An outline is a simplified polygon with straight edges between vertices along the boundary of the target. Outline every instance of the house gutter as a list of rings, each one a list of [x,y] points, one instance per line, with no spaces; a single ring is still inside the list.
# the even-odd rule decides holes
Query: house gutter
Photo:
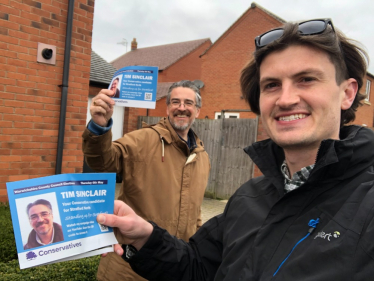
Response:
[[[67,105],[68,85],[70,62],[71,45],[73,20],[74,6],[74,0],[69,0],[68,9],[67,21],[65,46],[64,59],[63,76],[61,88],[62,88],[61,97],[60,111],[59,128],[58,137],[57,152],[56,163],[55,174],[61,174],[62,160],[63,155],[64,137],[65,129],[66,111]]]

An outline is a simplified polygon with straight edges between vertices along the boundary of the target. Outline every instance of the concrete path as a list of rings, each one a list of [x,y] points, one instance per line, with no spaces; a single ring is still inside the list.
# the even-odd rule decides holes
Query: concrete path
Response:
[[[202,205],[202,219],[203,223],[204,223],[211,218],[219,214],[223,213],[225,207],[227,202],[227,200],[216,200],[208,198],[204,198]]]
[[[202,219],[203,223],[204,223],[212,217],[222,213],[226,205],[227,201],[228,200],[216,200],[208,198],[204,198],[202,205]],[[116,184],[116,191],[115,198],[117,198],[119,193],[119,190],[121,186],[121,184]]]

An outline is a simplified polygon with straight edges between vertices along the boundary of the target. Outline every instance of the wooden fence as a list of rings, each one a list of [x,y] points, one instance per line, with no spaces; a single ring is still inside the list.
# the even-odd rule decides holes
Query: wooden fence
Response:
[[[242,149],[256,141],[257,133],[258,119],[241,119],[227,118],[225,119],[196,119],[192,127],[195,132],[204,143],[205,148],[209,156],[211,164],[211,169],[208,184],[206,189],[205,196],[212,198],[223,199],[227,199],[245,182],[253,177],[254,164],[247,154]],[[154,124],[159,121],[160,117],[148,117],[142,116],[138,118],[138,129],[143,121],[149,124]]]

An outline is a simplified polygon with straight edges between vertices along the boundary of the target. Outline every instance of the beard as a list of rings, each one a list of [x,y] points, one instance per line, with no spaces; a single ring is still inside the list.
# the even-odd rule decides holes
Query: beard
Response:
[[[174,129],[179,131],[183,131],[187,129],[191,126],[192,126],[195,121],[195,119],[190,122],[186,124],[180,125],[169,118],[170,123]]]

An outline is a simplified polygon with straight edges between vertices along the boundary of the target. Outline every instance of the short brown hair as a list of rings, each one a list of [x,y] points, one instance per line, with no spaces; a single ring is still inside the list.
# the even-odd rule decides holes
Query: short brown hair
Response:
[[[357,79],[358,87],[358,91],[362,88],[364,77],[367,71],[368,57],[366,53],[361,47],[357,46],[356,42],[348,38],[341,32],[335,28],[335,32],[329,25],[323,33],[312,35],[300,35],[298,28],[299,23],[286,23],[284,26],[284,33],[280,38],[259,49],[254,52],[254,58],[244,68],[241,73],[240,83],[243,96],[250,106],[253,112],[259,115],[260,113],[259,103],[260,93],[259,81],[260,77],[260,65],[266,56],[275,51],[283,50],[292,45],[300,45],[309,46],[318,49],[327,53],[336,70],[336,81],[339,86],[345,80],[351,78]],[[349,109],[341,111],[341,126],[354,120],[358,106],[362,105],[362,101],[366,96],[358,92],[351,107]]]

